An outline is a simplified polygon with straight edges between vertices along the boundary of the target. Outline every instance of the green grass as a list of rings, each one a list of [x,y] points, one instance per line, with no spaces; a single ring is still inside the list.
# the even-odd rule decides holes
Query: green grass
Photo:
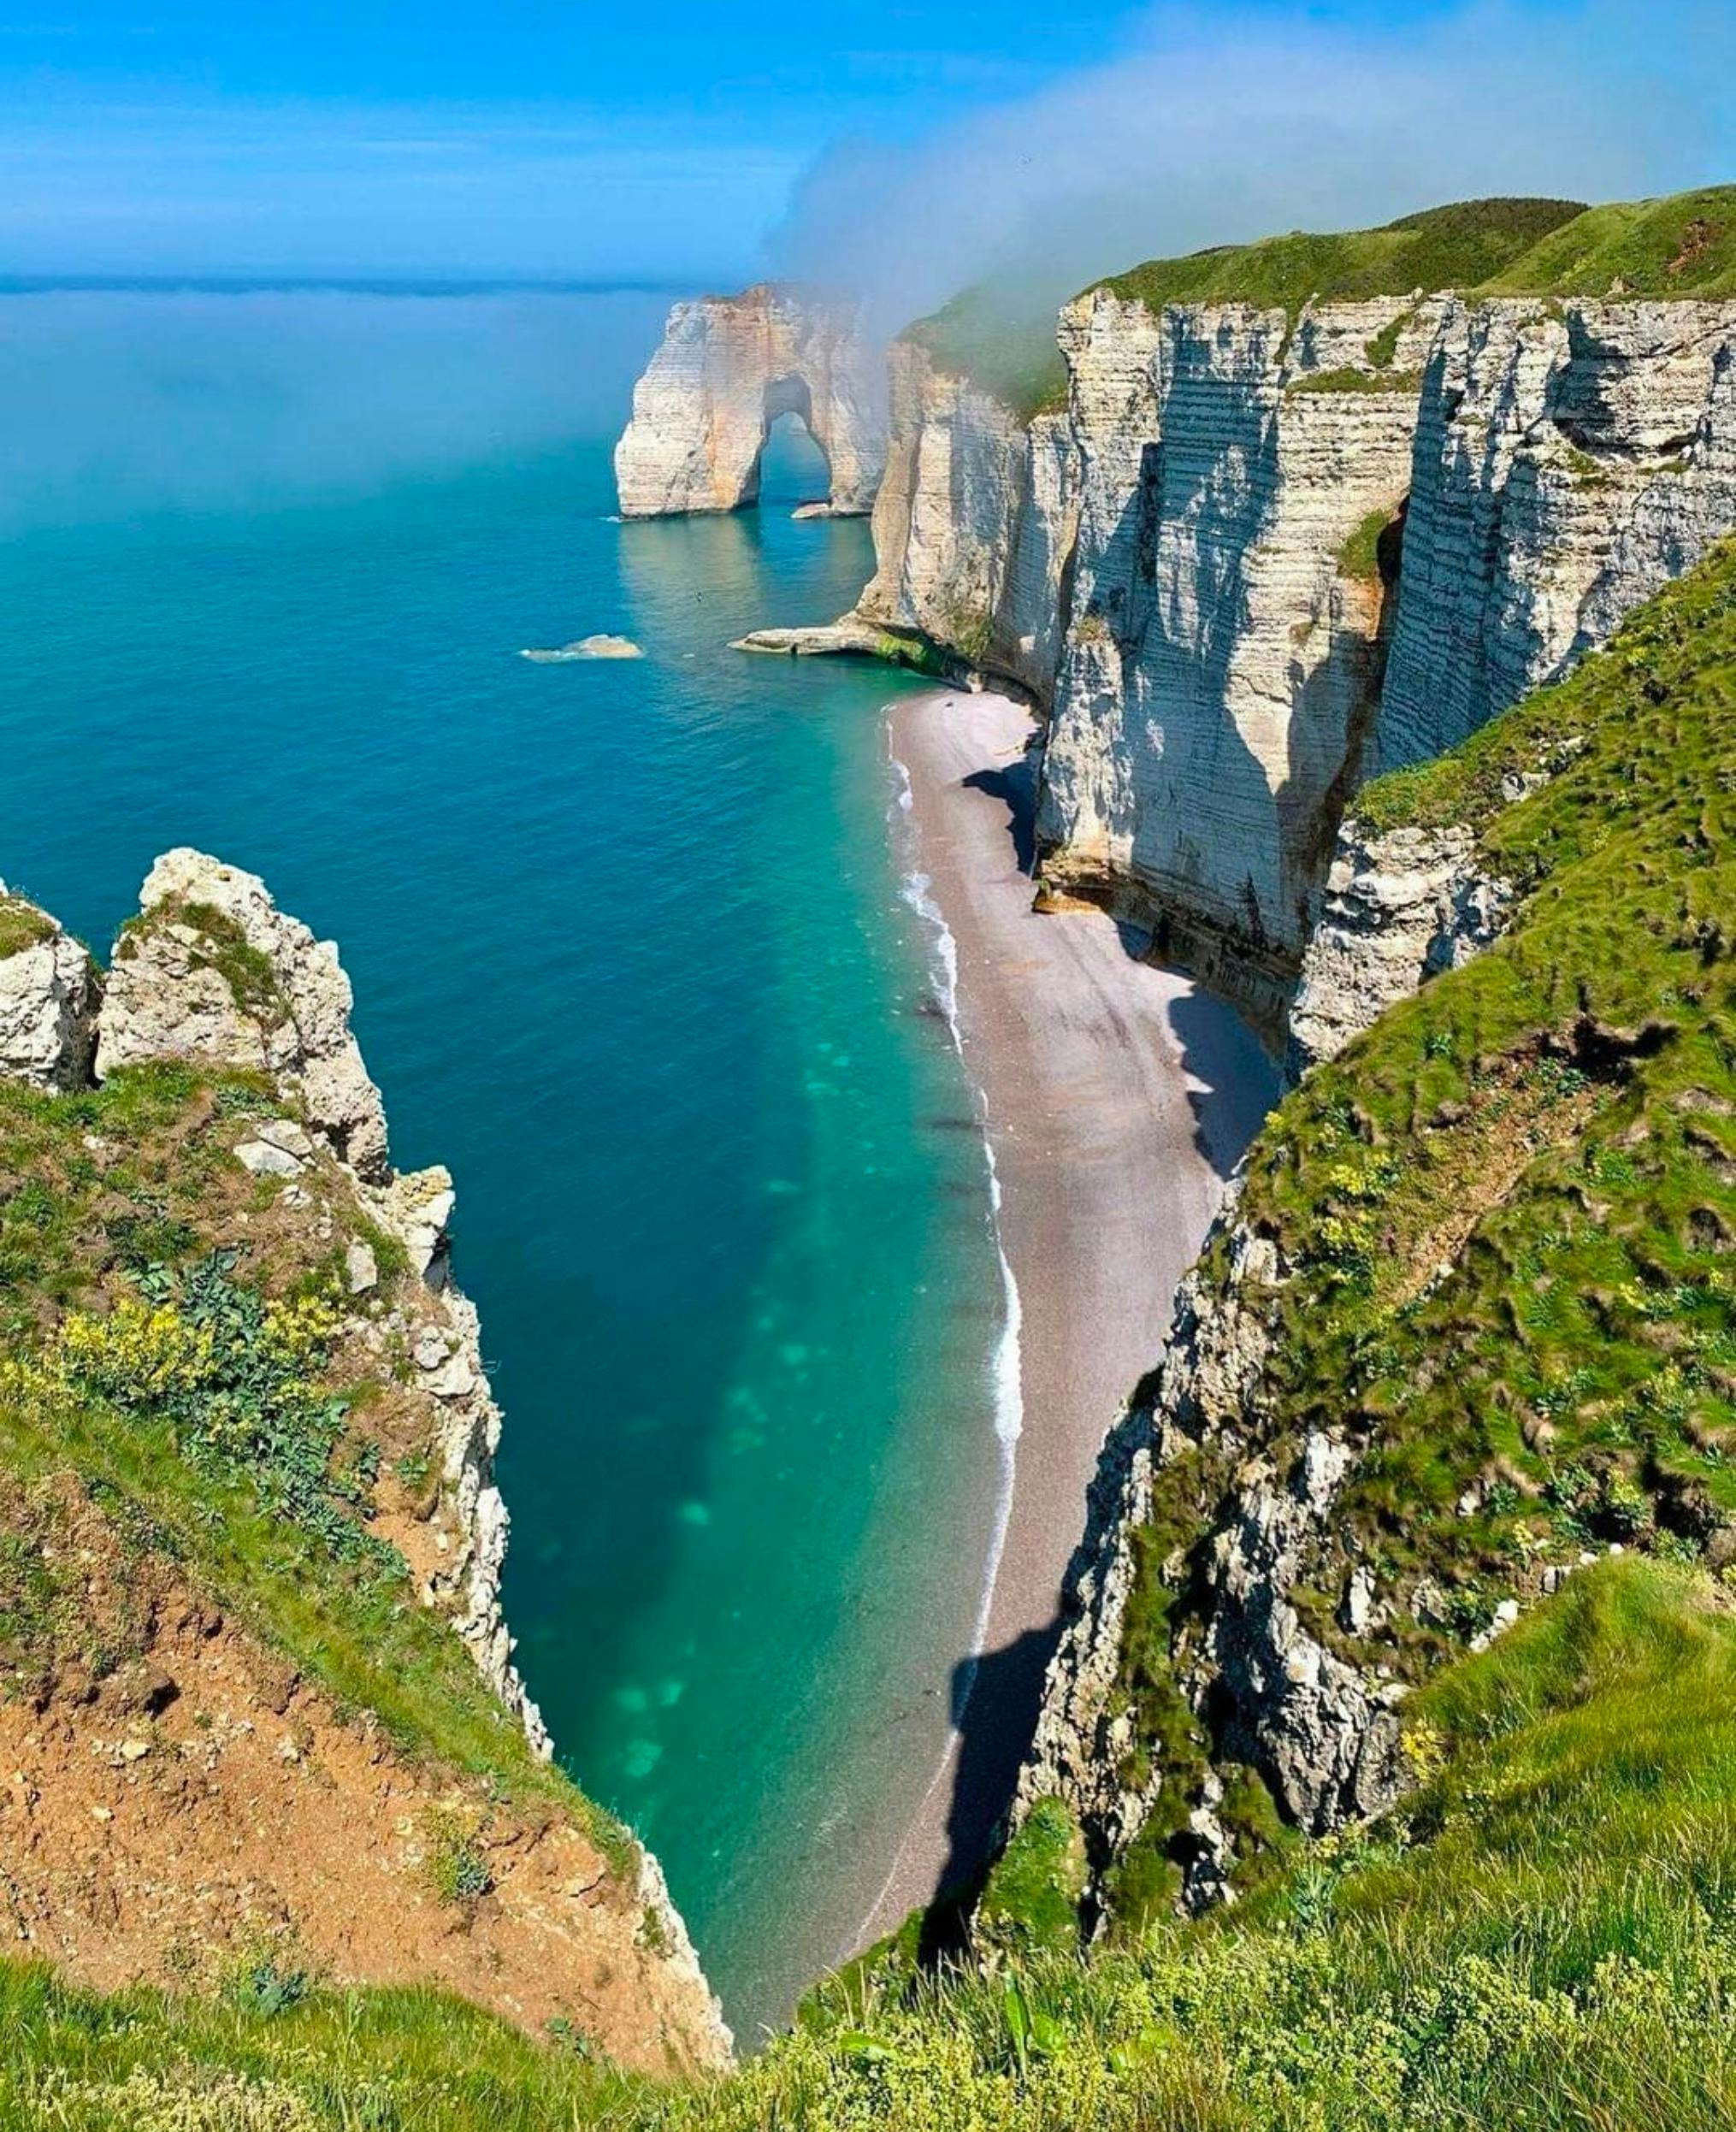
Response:
[[[1309,300],[1357,300],[1454,289],[1474,295],[1602,296],[1621,285],[1634,294],[1705,298],[1736,295],[1736,187],[1724,186],[1646,202],[1587,208],[1576,202],[1541,198],[1494,198],[1450,204],[1370,230],[1329,233],[1296,233],[1143,263],[1097,285],[1156,311],[1168,305],[1242,303],[1284,310],[1293,322]],[[1067,376],[1055,345],[1053,311],[993,284],[971,288],[906,331],[948,371],[966,377],[1024,418],[1065,404]],[[1309,391],[1414,389],[1416,380],[1347,369],[1297,387]],[[1376,371],[1390,370],[1402,320],[1372,338],[1366,353]]]
[[[1619,283],[1632,293],[1668,297],[1725,298],[1736,293],[1736,186],[1725,186],[1643,202],[1594,207],[1543,238],[1526,256],[1491,275],[1485,292],[1592,297],[1604,295]]]
[[[1496,198],[1453,204],[1408,216],[1376,229],[1329,234],[1294,233],[1243,245],[1219,247],[1177,258],[1150,261],[1107,281],[1109,290],[1154,310],[1175,304],[1244,303],[1297,313],[1310,299],[1355,300],[1478,286],[1497,275],[1512,271],[1545,236],[1584,212],[1579,203],[1549,199]]]
[[[211,1255],[244,1235],[263,1239],[254,1184],[229,1153],[239,1113],[261,1103],[259,1078],[166,1064],[126,1069],[97,1090],[54,1096],[0,1079],[0,1347],[11,1372],[0,1376],[0,1461],[12,1492],[71,1471],[115,1522],[145,1534],[198,1586],[345,1709],[373,1711],[397,1746],[422,1762],[484,1781],[502,1798],[541,1800],[576,1819],[622,1876],[632,1875],[637,1854],[629,1834],[529,1749],[520,1727],[488,1689],[450,1623],[418,1603],[401,1559],[360,1525],[346,1408],[366,1407],[369,1385],[322,1386],[319,1338],[282,1354],[264,1336],[260,1290],[302,1296],[330,1277],[329,1260],[294,1255],[288,1237],[261,1241],[255,1258]],[[162,1337],[104,1310],[129,1300],[153,1303],[208,1333],[213,1345],[197,1370],[153,1379]],[[94,1343],[57,1367],[67,1323],[92,1327]],[[380,1251],[383,1282],[403,1278],[402,1252]],[[0,1614],[21,1568],[0,1569]],[[100,1162],[87,1139],[110,1149]]]
[[[1736,1296],[1728,1260],[1736,1214],[1736,546],[1659,596],[1568,682],[1533,696],[1443,761],[1372,785],[1357,805],[1371,825],[1475,822],[1485,864],[1524,893],[1511,930],[1482,958],[1427,986],[1287,1099],[1252,1151],[1243,1215],[1279,1242],[1297,1277],[1271,1299],[1274,1442],[1329,1424],[1367,1444],[1339,1511],[1389,1586],[1430,1575],[1447,1586],[1467,1627],[1534,1560],[1614,1538],[1692,1552],[1736,1512]],[[1505,804],[1503,781],[1554,762],[1556,774],[1531,797]],[[1439,1657],[1452,1632],[1416,1630],[1408,1657]],[[1467,1486],[1485,1498],[1469,1515],[1456,1508]]]
[[[995,283],[968,287],[932,315],[907,328],[903,337],[923,348],[942,373],[961,377],[1010,409],[1021,421],[1066,405],[1067,374],[1055,340],[1055,304],[1033,299],[1029,292]]]
[[[53,921],[26,900],[0,892],[0,960],[9,958],[52,938],[56,930]]]
[[[1633,1557],[1582,1574],[1483,1657],[1449,1668],[1413,1705],[1421,1787],[1385,1821],[1331,1845],[1301,1849],[1241,1906],[1193,1924],[1164,1920],[1129,1946],[1031,1952],[920,1975],[905,1934],[811,1996],[797,2026],[728,2079],[654,2088],[587,2065],[558,2038],[540,2047],[477,2011],[431,1994],[239,1990],[198,1999],[136,1993],[107,1999],[57,1987],[38,1968],[0,1965],[0,2121],[39,2122],[75,2132],[298,2132],[608,2127],[615,2132],[1427,2132],[1488,2125],[1509,2132],[1605,2132],[1641,2125],[1714,2132],[1736,2102],[1736,1620],[1706,1580]]]
[[[1351,579],[1378,583],[1380,577],[1379,554],[1379,540],[1394,517],[1391,511],[1379,506],[1365,517],[1343,543],[1337,555],[1337,565],[1340,574]]]
[[[1293,1600],[1310,1633],[1351,1659],[1420,1680],[1487,1623],[1503,1597],[1532,1588],[1538,1567],[1616,1540],[1687,1559],[1729,1543],[1736,1513],[1736,1289],[1727,1260],[1736,1226],[1736,544],[1645,606],[1567,682],[1529,697],[1444,759],[1377,781],[1356,801],[1369,829],[1477,824],[1484,862],[1524,895],[1507,936],[1478,960],[1429,984],[1290,1096],[1250,1149],[1241,1218],[1278,1243],[1294,1274],[1261,1302],[1274,1344],[1261,1390],[1260,1448],[1282,1468],[1312,1429],[1343,1431],[1362,1452]],[[1115,1696],[1141,1744],[1129,1776],[1166,1771],[1155,1811],[1116,1867],[1111,1901],[1134,1929],[1173,1893],[1168,1851],[1203,1761],[1169,1663],[1175,1640],[1196,1627],[1196,1556],[1250,1444],[1208,1442],[1154,1476],[1154,1524],[1140,1533]],[[1373,1568],[1392,1621],[1366,1641],[1339,1626],[1338,1598],[1355,1562]],[[1412,1600],[1426,1582],[1440,1593],[1418,1619]],[[1274,1846],[1255,1831],[1256,1871]]]
[[[992,1870],[978,1907],[976,1927],[978,1945],[1009,1955],[1025,1957],[1040,1951],[1066,1949],[1077,1945],[1079,1926],[1078,1908],[1086,1881],[1086,1860],[1080,1834],[1065,1804],[1054,1798],[1036,1801]]]

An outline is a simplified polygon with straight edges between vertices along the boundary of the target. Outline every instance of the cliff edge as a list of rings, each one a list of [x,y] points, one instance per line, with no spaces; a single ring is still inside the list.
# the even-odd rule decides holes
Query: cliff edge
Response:
[[[233,1974],[292,1998],[311,1981],[445,1986],[535,2032],[554,2023],[622,2064],[651,2071],[725,2063],[730,2044],[653,1860],[548,1764],[548,1736],[517,1671],[499,1595],[508,1521],[492,1470],[501,1422],[482,1366],[476,1312],[451,1277],[449,1174],[391,1168],[383,1107],[350,1028],[351,989],[334,948],[278,909],[258,877],[185,848],[158,859],[104,975],[48,915],[18,896],[0,896],[0,1833],[11,1922],[21,1948],[95,1986],[219,1984]]]

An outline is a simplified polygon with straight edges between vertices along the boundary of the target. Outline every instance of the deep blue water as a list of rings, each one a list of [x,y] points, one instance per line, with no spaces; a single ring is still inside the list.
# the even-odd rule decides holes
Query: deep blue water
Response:
[[[155,853],[188,842],[263,873],[282,904],[340,942],[401,1166],[446,1161],[458,1184],[458,1271],[476,1299],[506,1428],[500,1475],[515,1521],[507,1597],[524,1667],[570,1767],[653,1843],[737,2024],[778,2015],[865,1910],[942,1730],[949,1672],[968,1649],[995,1461],[989,1381],[1001,1293],[972,1103],[934,1004],[928,942],[901,895],[881,709],[899,682],[871,669],[747,658],[724,648],[745,628],[839,611],[867,572],[866,529],[788,517],[815,473],[787,449],[760,511],[719,520],[617,526],[605,449],[662,306],[644,296],[416,299],[306,294],[262,297],[0,296],[0,636],[6,643],[0,872],[104,948]],[[644,661],[534,665],[516,653],[606,629],[641,641]]]

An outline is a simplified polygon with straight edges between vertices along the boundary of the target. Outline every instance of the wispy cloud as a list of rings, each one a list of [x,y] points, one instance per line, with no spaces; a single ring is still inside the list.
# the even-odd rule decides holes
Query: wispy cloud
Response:
[[[1022,97],[936,127],[918,145],[840,144],[808,171],[769,251],[778,270],[866,289],[889,326],[901,322],[967,282],[995,272],[1027,275],[1059,291],[1139,259],[1295,227],[1365,227],[1444,199],[1518,191],[1597,199],[1654,192],[1736,176],[1736,13],[1696,0],[1574,0],[1544,6],[1504,0],[1375,30],[1257,5],[1154,12],[1139,21],[1122,50]]]

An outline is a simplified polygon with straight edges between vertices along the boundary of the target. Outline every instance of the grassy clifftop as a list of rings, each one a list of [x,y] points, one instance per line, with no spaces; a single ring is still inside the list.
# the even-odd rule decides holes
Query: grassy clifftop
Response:
[[[1171,304],[1247,303],[1297,313],[1311,298],[1355,300],[1454,289],[1474,295],[1600,296],[1609,293],[1707,298],[1736,296],[1736,186],[1723,186],[1645,202],[1593,207],[1548,198],[1496,198],[1448,204],[1370,230],[1326,234],[1299,233],[1143,263],[1097,285],[1154,310]],[[966,291],[907,332],[943,369],[969,379],[1024,416],[1064,402],[1066,375],[1054,342],[1053,319],[989,284]]]
[[[1296,311],[1311,298],[1351,300],[1479,286],[1505,270],[1520,273],[1539,240],[1585,213],[1580,203],[1538,198],[1492,198],[1451,204],[1405,217],[1377,229],[1322,235],[1296,232],[1239,246],[1219,247],[1178,258],[1147,262],[1102,284],[1119,295],[1155,310],[1168,304],[1242,302]]]
[[[418,1993],[313,1993],[287,2007],[138,1993],[108,2000],[59,1987],[38,1969],[0,1966],[0,2113],[86,2132],[340,2132],[384,2125],[397,2132],[538,2132],[552,2124],[637,2132],[1424,2132],[1456,2123],[1529,2132],[1651,2124],[1709,2132],[1736,2107],[1736,1621],[1715,1593],[1685,1572],[1633,1560],[1587,1573],[1490,1652],[1444,1673],[1414,1712],[1420,1787],[1398,1815],[1343,1843],[1294,1852],[1243,1906],[1198,1924],[1160,1923],[1136,1944],[1083,1956],[1063,1949],[921,1980],[894,1947],[817,1992],[795,2029],[731,2078],[661,2090],[623,2082],[452,2002]]]

